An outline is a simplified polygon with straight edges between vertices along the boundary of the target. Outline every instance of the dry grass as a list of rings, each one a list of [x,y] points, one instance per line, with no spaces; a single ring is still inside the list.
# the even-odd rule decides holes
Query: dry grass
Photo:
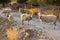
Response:
[[[32,15],[36,15],[37,14],[39,10],[36,8],[31,8],[30,10],[29,8],[29,13]]]
[[[58,18],[60,21],[60,14],[59,12]]]
[[[8,40],[17,40],[17,37],[18,33],[16,28],[10,29],[12,28],[8,29],[7,30],[6,34],[7,33]]]
[[[25,32],[25,29],[20,29],[16,30],[18,29],[14,27],[11,29],[11,28],[6,30],[8,31],[6,32],[8,40],[13,40],[22,39],[26,37],[27,37],[28,33]]]
[[[35,29],[31,29],[19,28],[18,29],[15,27],[14,26],[11,30],[11,28],[7,29],[7,32],[6,32],[8,40],[54,40],[53,37],[54,36],[47,35],[44,33],[41,34],[41,32],[38,33]]]
[[[53,15],[55,13],[53,11],[49,10],[43,12],[45,13],[43,14],[48,15]]]

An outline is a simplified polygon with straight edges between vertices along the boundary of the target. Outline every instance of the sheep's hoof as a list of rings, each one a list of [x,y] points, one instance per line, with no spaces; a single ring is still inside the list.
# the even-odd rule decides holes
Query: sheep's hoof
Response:
[[[29,21],[28,24],[29,26]]]
[[[29,25],[29,24],[28,23],[28,25]]]
[[[54,29],[57,29],[57,26],[54,26]]]

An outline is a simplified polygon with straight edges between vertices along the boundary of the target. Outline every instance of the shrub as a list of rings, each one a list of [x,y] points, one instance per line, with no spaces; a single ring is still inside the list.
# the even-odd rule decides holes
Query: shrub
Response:
[[[16,28],[10,29],[12,28],[8,29],[7,28],[7,33],[6,31],[8,39],[11,40],[17,40],[17,37],[18,33]]]
[[[39,10],[36,8],[31,8],[30,10],[29,8],[29,13],[33,15],[36,15],[37,14]]]

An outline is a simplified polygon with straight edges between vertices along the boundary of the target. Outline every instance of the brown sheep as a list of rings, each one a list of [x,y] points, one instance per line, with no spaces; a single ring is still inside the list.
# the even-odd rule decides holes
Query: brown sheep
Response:
[[[29,24],[29,22],[32,18],[33,17],[29,14],[21,14],[21,20],[22,24],[24,24],[23,21],[28,21],[28,26]]]

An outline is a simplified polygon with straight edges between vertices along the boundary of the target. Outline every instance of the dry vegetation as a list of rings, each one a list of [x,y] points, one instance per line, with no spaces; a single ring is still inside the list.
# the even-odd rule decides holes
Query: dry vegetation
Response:
[[[39,31],[35,29],[27,29],[23,27],[18,28],[14,26],[14,27],[7,29],[6,33],[7,35],[8,40],[54,40],[52,36],[46,35],[46,33],[43,33],[42,30]]]
[[[58,15],[58,19],[60,20],[60,12]]]
[[[32,15],[37,15],[37,14],[39,10],[36,8],[31,8],[30,10],[29,8],[29,13]]]
[[[17,40],[17,37],[18,33],[16,28],[12,28],[14,29],[8,29],[6,33],[7,33],[8,40]]]
[[[24,25],[22,28],[19,24],[19,27],[15,26],[16,25],[12,26],[10,25],[8,20],[3,18],[0,18],[0,36],[1,37],[3,38],[1,38],[0,39],[2,40],[3,39],[5,40],[1,35],[5,35],[3,34],[7,35],[7,38],[6,40],[55,40],[54,37],[43,32],[44,31],[40,29],[40,31],[36,28],[35,30],[32,25],[32,29],[31,30],[28,26],[28,30],[26,26],[26,29]],[[32,9],[31,10],[30,8],[29,13],[33,13],[31,14],[33,15],[37,14],[39,10],[38,10],[35,8]],[[53,16],[53,11],[46,10],[48,11],[44,12],[46,15],[51,15],[52,14]],[[59,20],[60,18],[60,13],[58,16]],[[5,37],[6,39],[6,36],[4,36]]]
[[[42,12],[46,15],[53,15],[55,13],[53,11],[49,10]]]
[[[31,28],[29,28],[29,26],[27,26],[25,27],[25,26],[20,26],[20,25],[18,26],[17,25],[14,25],[14,26],[9,25],[8,24],[3,26],[3,24],[0,25],[0,38],[1,40],[55,40],[53,39],[53,36],[48,35],[48,34],[44,33],[43,30],[40,29],[39,30],[37,28],[35,30],[34,27],[32,26],[32,29]],[[5,20],[5,23],[7,23],[7,20]],[[8,26],[7,25],[8,25]],[[27,27],[28,27],[28,28]],[[39,31],[40,30],[40,31]]]

